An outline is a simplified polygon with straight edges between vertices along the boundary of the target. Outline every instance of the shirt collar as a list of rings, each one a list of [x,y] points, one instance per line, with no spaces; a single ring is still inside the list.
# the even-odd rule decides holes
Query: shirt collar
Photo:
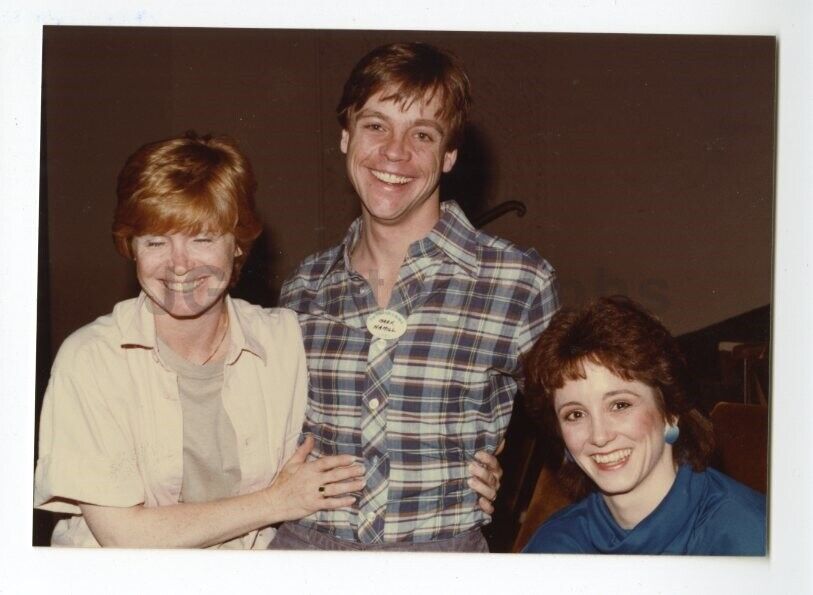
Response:
[[[245,323],[235,306],[235,304],[231,297],[227,295],[226,300],[227,311],[229,316],[230,328],[230,337],[231,347],[226,359],[226,364],[233,364],[244,350],[258,356],[265,364],[266,360],[266,350],[258,339],[250,332],[251,326]]]
[[[479,271],[476,236],[477,232],[455,201],[450,200],[440,203],[441,213],[440,218],[427,236],[413,243],[410,247],[408,253],[412,254],[416,252],[428,254],[433,251],[433,247],[440,250],[473,277],[477,275]],[[360,237],[362,226],[362,218],[358,217],[350,226],[341,245],[341,249],[337,251],[336,259],[326,273],[330,273],[343,265],[346,271],[352,271],[351,256],[353,247]]]
[[[156,347],[156,341],[154,320],[154,316],[149,309],[146,293],[142,291],[136,300],[134,309],[132,311],[130,318],[122,321],[122,336],[121,347],[125,348],[130,347],[138,347],[152,349]]]
[[[438,221],[428,236],[417,243],[428,249],[427,244],[432,244],[442,251],[457,264],[474,277],[479,273],[478,248],[476,238],[477,232],[468,220],[459,205],[454,201],[446,201],[441,204],[441,215]]]
[[[142,291],[137,299],[131,318],[124,321],[121,348],[137,347],[151,349],[156,348],[156,339],[154,315],[150,310],[146,293]],[[231,346],[226,358],[226,364],[231,365],[237,360],[243,351],[247,351],[257,356],[265,363],[266,359],[266,351],[260,342],[250,332],[250,326],[245,324],[237,310],[231,297],[227,295],[225,299],[229,320],[229,337]]]
[[[362,226],[362,217],[360,216],[354,220],[348,230],[342,243],[341,248],[337,254],[337,259],[331,269],[334,269],[338,266],[342,266],[348,272],[353,271],[351,261],[352,251],[361,234]]]
[[[591,522],[589,526],[591,544],[601,553],[635,553],[639,554],[654,553],[662,553],[666,546],[677,540],[687,539],[690,535],[685,528],[693,526],[693,518],[700,513],[700,501],[705,493],[706,477],[704,473],[694,473],[689,465],[684,464],[679,467],[675,480],[669,491],[652,513],[642,520],[632,530],[625,530],[617,524],[601,494],[597,491],[590,494]]]

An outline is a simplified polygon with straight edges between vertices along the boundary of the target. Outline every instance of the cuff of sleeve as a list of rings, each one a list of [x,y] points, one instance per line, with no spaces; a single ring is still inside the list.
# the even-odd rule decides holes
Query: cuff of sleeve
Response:
[[[127,507],[144,503],[144,486],[136,470],[128,470],[121,466],[113,465],[111,461],[84,457],[80,460],[74,459],[69,460],[46,457],[38,461],[35,474],[34,507],[54,512],[79,513],[79,508],[72,502],[79,502],[97,505]]]

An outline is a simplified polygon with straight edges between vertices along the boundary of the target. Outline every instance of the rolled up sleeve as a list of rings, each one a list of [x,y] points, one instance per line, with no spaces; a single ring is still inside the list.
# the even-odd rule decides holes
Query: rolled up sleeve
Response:
[[[71,370],[62,369],[58,356],[45,396],[40,422],[39,458],[36,467],[34,505],[45,510],[75,514],[80,512],[76,502],[108,506],[132,506],[144,502],[144,489],[131,432],[122,411],[117,414],[111,401],[116,383],[106,381],[104,373],[106,366],[77,365]]]

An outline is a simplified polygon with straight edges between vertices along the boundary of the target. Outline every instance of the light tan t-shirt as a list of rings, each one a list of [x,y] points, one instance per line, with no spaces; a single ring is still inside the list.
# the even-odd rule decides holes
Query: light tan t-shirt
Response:
[[[182,411],[183,433],[183,475],[180,501],[185,502],[205,502],[236,495],[239,489],[240,471],[234,429],[223,405],[222,394],[224,363],[222,359],[202,365],[198,365],[188,361],[174,351],[157,336],[157,348],[163,362],[177,374]]]

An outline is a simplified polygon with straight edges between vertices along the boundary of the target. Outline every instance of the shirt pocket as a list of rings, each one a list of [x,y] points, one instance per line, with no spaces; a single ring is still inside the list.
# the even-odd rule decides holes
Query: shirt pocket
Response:
[[[431,448],[423,445],[416,448],[410,448],[406,446],[393,457],[400,462],[394,467],[392,476],[400,491],[403,500],[419,502],[446,510],[458,506],[465,500],[473,499],[473,492],[467,483],[468,477],[468,458],[463,450],[458,448]]]

